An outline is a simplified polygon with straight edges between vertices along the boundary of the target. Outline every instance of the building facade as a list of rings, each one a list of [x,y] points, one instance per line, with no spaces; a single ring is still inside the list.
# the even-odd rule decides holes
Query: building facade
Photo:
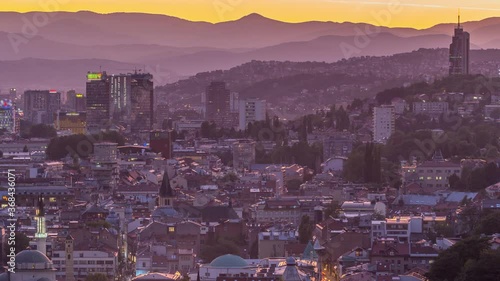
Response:
[[[248,124],[248,123],[258,121],[264,121],[266,117],[266,100],[252,99],[240,100],[239,105],[239,130],[245,130]]]
[[[86,112],[58,112],[53,114],[55,115],[55,121],[54,123],[56,130],[69,131],[73,134],[86,134]]]
[[[54,117],[53,113],[60,110],[61,104],[61,93],[54,90],[29,90],[24,92],[24,119],[34,124],[43,124],[52,125],[54,122]]]
[[[460,75],[469,74],[469,63],[470,41],[470,34],[467,32],[465,32],[460,24],[460,17],[459,15],[458,25],[455,29],[454,35],[452,41],[450,45],[449,62],[450,62],[449,69],[449,75]]]
[[[386,143],[395,130],[395,111],[393,106],[382,106],[380,107],[375,107],[373,113],[373,141],[379,143]]]
[[[256,143],[252,140],[239,140],[234,142],[232,146],[233,152],[233,167],[236,169],[249,169],[251,165],[255,163],[255,159],[256,155],[255,148]]]
[[[440,116],[440,115],[448,112],[448,103],[446,102],[414,102],[413,105],[413,112],[416,114],[421,114],[433,116]]]
[[[226,82],[213,81],[206,89],[205,96],[205,119],[210,122],[213,121],[219,127],[231,127],[233,124],[231,116],[231,97],[229,89],[226,88]]]
[[[131,75],[131,90],[130,103],[131,107],[130,112],[130,128],[131,132],[136,132],[144,130],[150,131],[153,127],[154,119],[154,95],[153,76],[148,73],[135,73]]]
[[[87,74],[86,91],[87,126],[87,130],[90,132],[97,132],[103,129],[109,128],[111,124],[110,122],[111,114],[111,102],[110,83],[105,72],[94,73],[90,72]]]

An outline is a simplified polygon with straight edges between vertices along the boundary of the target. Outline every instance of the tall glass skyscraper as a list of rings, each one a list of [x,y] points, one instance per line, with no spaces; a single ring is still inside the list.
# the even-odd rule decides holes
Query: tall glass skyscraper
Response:
[[[460,14],[458,20],[458,25],[455,29],[455,31],[450,48],[450,55],[449,59],[450,63],[449,72],[450,75],[456,75],[469,74],[469,63],[470,41],[470,34],[467,32],[465,32],[460,24]]]

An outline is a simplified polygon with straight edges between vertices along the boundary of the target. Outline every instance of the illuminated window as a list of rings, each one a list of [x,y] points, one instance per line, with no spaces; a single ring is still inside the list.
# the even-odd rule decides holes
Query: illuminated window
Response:
[[[175,232],[175,227],[172,226],[168,228],[168,232]]]

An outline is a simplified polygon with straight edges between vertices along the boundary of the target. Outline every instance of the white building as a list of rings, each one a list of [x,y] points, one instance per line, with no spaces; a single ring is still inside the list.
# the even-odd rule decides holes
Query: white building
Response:
[[[484,115],[486,119],[500,119],[500,118],[499,118],[493,114],[492,113],[500,111],[500,104],[494,104],[490,105],[485,105],[484,111]]]
[[[243,100],[239,101],[239,130],[245,130],[249,122],[261,121],[265,120],[266,116],[266,101],[254,98]]]
[[[384,106],[374,108],[373,117],[373,141],[380,143],[386,143],[395,130],[395,110],[393,106],[384,105]]]
[[[87,250],[85,251],[74,251],[73,256],[73,269],[76,279],[80,280],[91,274],[101,273],[109,277],[115,277],[115,270],[118,264],[117,256],[108,252],[96,250]],[[57,271],[56,275],[60,278],[66,276],[66,251],[54,251],[52,260]]]
[[[438,116],[444,113],[448,112],[448,103],[446,102],[414,102],[413,105],[413,112],[416,114],[422,114],[434,116]]]

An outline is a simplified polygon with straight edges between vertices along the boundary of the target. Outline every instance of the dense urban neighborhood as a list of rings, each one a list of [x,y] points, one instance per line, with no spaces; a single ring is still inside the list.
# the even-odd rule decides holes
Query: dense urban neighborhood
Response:
[[[498,280],[500,273],[500,81],[497,65],[486,60],[470,63],[469,53],[486,55],[484,50],[470,51],[469,33],[458,23],[449,49],[424,49],[400,55],[345,59],[335,63],[255,61],[224,71],[205,72],[174,83],[160,84],[154,74],[138,68],[119,74],[100,69],[80,74],[86,78],[85,91],[11,88],[0,92],[0,203],[1,263],[5,268],[0,281],[158,281],[407,281]]]

